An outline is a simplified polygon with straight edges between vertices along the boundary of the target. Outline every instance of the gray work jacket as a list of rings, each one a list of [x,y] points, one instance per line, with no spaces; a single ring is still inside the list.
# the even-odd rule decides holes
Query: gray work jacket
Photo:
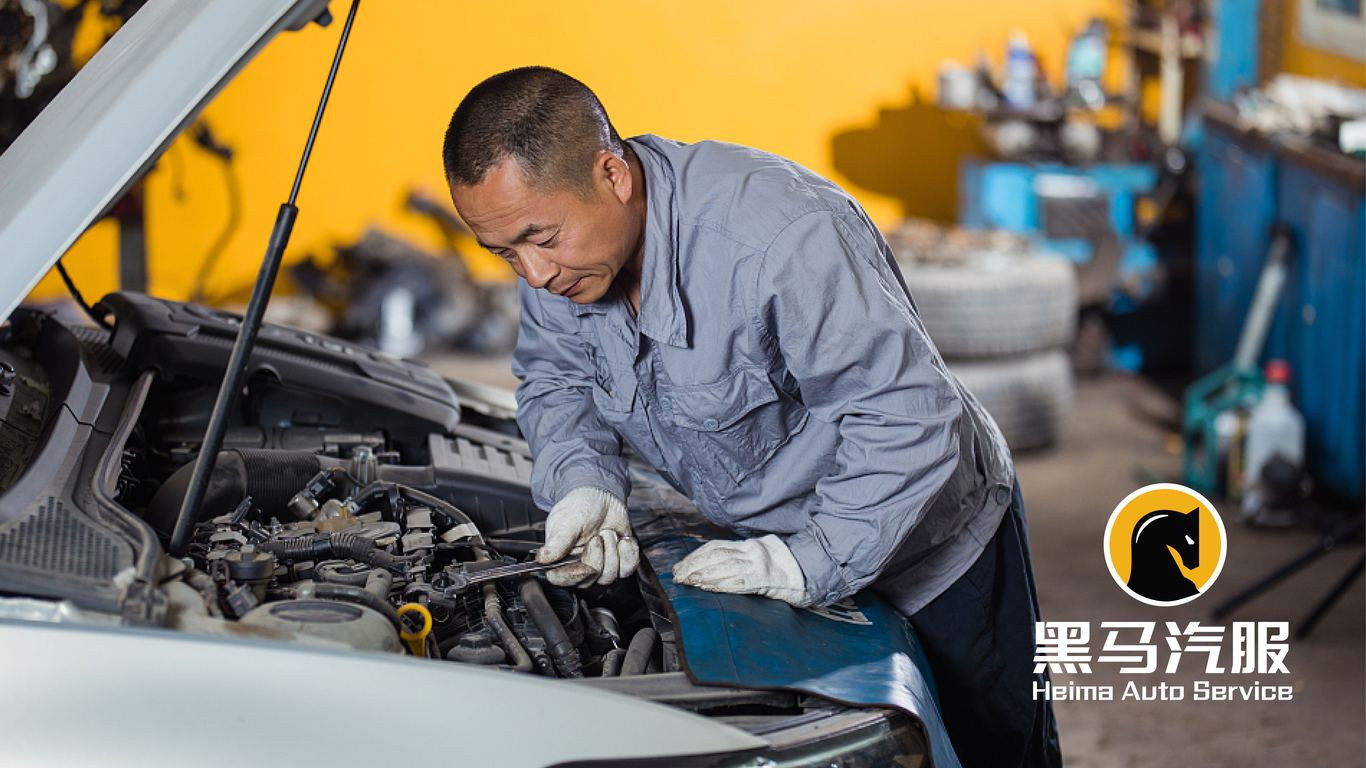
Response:
[[[639,317],[616,287],[596,303],[581,305],[520,283],[521,327],[512,367],[517,378],[518,421],[534,452],[533,496],[546,510],[576,486],[597,486],[626,497],[629,486],[622,439],[711,519],[745,536],[777,533],[792,549],[816,604],[830,604],[874,582],[907,615],[924,606],[967,569],[993,535],[1011,498],[1014,467],[995,423],[947,369],[924,329],[884,239],[855,200],[832,183],[784,158],[720,142],[683,143],[646,135],[627,141],[643,165],[647,211]]]

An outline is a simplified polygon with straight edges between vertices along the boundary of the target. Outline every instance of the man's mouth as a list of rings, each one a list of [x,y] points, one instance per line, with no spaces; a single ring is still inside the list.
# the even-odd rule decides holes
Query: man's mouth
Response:
[[[577,293],[580,289],[583,278],[579,278],[560,294],[566,297],[571,297]]]

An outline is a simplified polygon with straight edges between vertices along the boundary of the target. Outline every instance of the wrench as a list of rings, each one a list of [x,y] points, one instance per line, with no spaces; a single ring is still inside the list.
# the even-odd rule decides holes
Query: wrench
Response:
[[[447,596],[462,592],[473,585],[488,581],[497,580],[532,574],[537,574],[564,566],[581,562],[578,556],[571,556],[556,562],[543,564],[534,561],[496,566],[471,571],[466,568],[456,571],[448,571],[447,575],[452,583],[443,590]]]

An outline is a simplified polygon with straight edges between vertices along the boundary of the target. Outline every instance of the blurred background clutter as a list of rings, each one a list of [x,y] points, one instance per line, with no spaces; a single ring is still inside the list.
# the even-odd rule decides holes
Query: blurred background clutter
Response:
[[[996,418],[1017,453],[1045,617],[1096,620],[1117,604],[1096,547],[1095,522],[1138,485],[1181,481],[1213,498],[1230,524],[1230,567],[1206,605],[1151,614],[1195,621],[1217,601],[1222,615],[1291,620],[1312,638],[1292,661],[1303,707],[1271,709],[1254,701],[1160,715],[1135,703],[1118,729],[1114,711],[1065,701],[1057,707],[1069,765],[1169,765],[1155,745],[1181,743],[1184,763],[1203,765],[1361,764],[1363,704],[1361,533],[1366,481],[1366,27],[1361,0],[962,0],[952,3],[843,2],[510,2],[386,4],[361,17],[302,191],[300,217],[267,319],[370,344],[393,356],[422,358],[447,377],[507,387],[517,328],[516,286],[506,265],[478,247],[455,215],[441,176],[440,141],[452,108],[473,84],[505,68],[540,63],[565,70],[596,89],[622,133],[737,142],[791,157],[850,190],[884,230],[926,324],[949,365]],[[119,287],[233,310],[245,304],[331,53],[325,35],[282,36],[221,91],[196,123],[62,259],[76,286],[92,300]],[[0,150],[142,3],[134,0],[0,0]],[[54,270],[28,300],[64,306],[69,293]]]

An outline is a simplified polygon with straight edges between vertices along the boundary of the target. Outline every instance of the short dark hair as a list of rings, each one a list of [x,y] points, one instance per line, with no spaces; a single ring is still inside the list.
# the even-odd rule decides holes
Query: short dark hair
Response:
[[[596,95],[585,84],[553,68],[535,66],[515,69],[497,74],[476,85],[457,106],[444,137],[443,162],[447,183],[469,186],[482,182],[488,172],[507,158],[513,158],[531,183],[586,192],[592,183],[589,170],[599,149],[623,155],[621,139]]]

